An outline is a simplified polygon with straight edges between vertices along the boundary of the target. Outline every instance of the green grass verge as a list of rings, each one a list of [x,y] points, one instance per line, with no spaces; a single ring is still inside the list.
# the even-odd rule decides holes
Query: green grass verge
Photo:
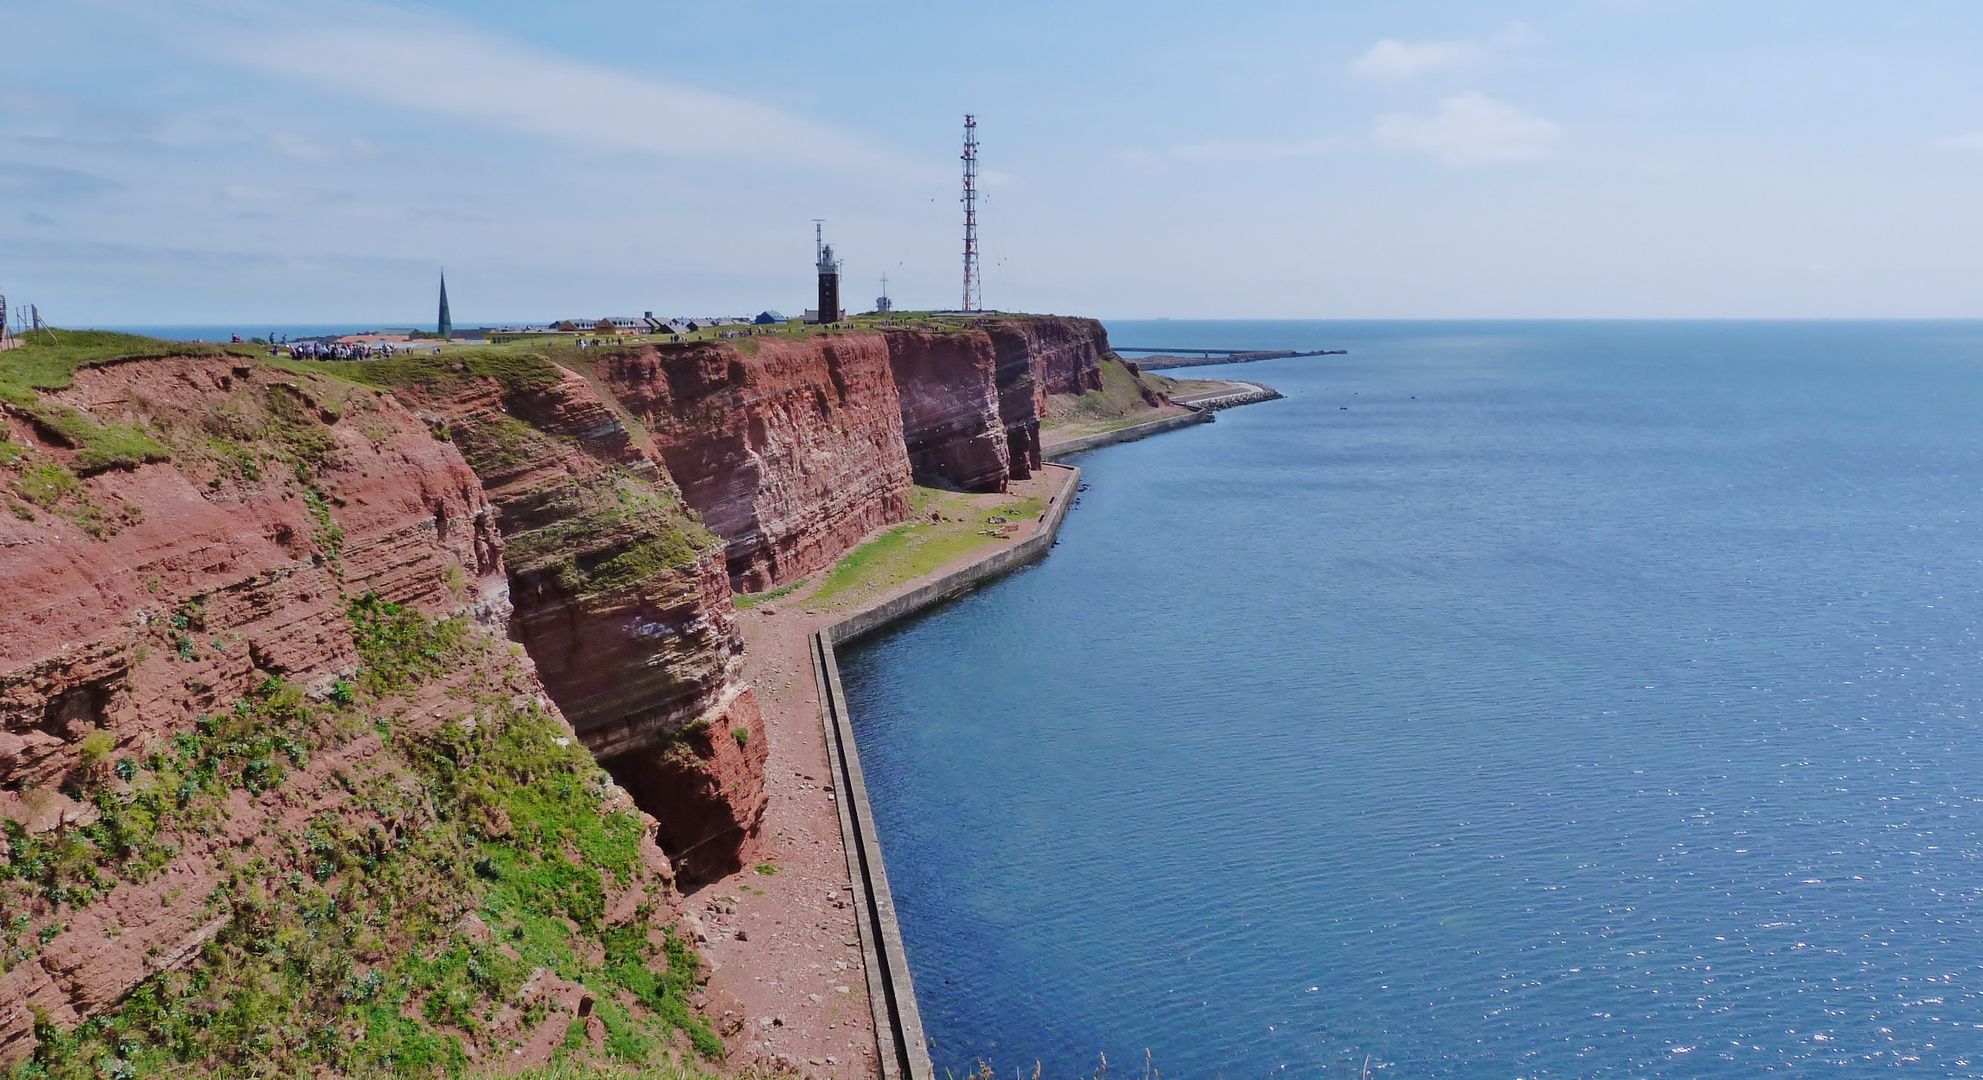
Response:
[[[918,486],[912,499],[911,522],[893,529],[844,556],[823,579],[818,590],[805,599],[807,603],[835,607],[853,606],[999,541],[992,533],[1002,524],[1020,522],[1039,516],[1045,505],[1039,497],[1011,498],[989,508],[978,505],[976,496]],[[931,521],[932,513],[941,514],[941,520]]]
[[[761,604],[778,600],[790,595],[809,583],[810,577],[801,579],[773,589],[753,594],[736,593],[733,598],[736,607],[741,610],[748,610]]]

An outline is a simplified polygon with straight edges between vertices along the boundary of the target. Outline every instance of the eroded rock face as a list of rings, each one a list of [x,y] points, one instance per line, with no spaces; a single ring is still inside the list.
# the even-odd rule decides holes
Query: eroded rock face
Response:
[[[1025,479],[1041,467],[1039,427],[1048,410],[1048,395],[1084,393],[1102,388],[1101,358],[1110,353],[1105,328],[1096,320],[1049,316],[991,319],[983,327],[996,356],[1000,422],[1006,435],[1011,478]]]
[[[505,377],[435,369],[395,390],[438,415],[486,487],[508,546],[512,637],[527,648],[545,685],[586,746],[647,811],[662,820],[661,844],[697,881],[737,870],[754,854],[765,808],[763,726],[750,690],[741,680],[741,648],[722,545],[693,519],[669,477],[583,377],[546,363],[536,376],[511,372]],[[709,755],[682,754],[683,745],[704,745],[682,734],[687,728],[746,731],[744,741],[712,744]]]
[[[306,832],[380,836],[423,819],[419,805],[392,809],[380,792],[405,791],[404,761],[382,736],[390,715],[396,735],[497,724],[496,712],[529,713],[553,733],[570,730],[547,704],[529,663],[500,638],[509,616],[501,540],[481,484],[454,448],[388,394],[231,360],[180,358],[80,370],[71,390],[41,394],[44,404],[72,407],[90,421],[147,430],[171,448],[171,461],[90,474],[73,451],[15,414],[4,417],[9,443],[0,459],[0,688],[0,819],[12,845],[35,844],[59,852],[66,836],[104,821],[161,776],[148,762],[178,759],[191,778],[166,800],[143,867],[118,862],[116,834],[94,837],[81,862],[0,883],[6,924],[32,951],[0,975],[0,1067],[34,1052],[36,1013],[61,1030],[118,1005],[142,981],[235,946],[260,917],[233,888],[262,866],[285,889],[308,879],[288,873]],[[431,616],[467,616],[473,649],[378,703],[379,721],[340,711],[360,673],[350,605],[368,593]],[[344,728],[292,730],[265,756],[218,767],[228,779],[197,781],[204,757],[187,758],[180,741],[214,733],[222,718],[245,716],[251,700],[343,716]],[[669,872],[648,825],[638,841],[653,857],[604,892],[608,913],[674,904]],[[340,887],[342,864],[314,863],[326,890]],[[352,954],[361,967],[382,959],[361,949]]]
[[[658,837],[685,882],[713,881],[743,868],[754,857],[765,801],[764,768],[768,750],[764,720],[755,698],[747,689],[737,688],[660,747],[646,743],[622,756],[604,759],[605,765],[624,781],[634,799],[660,822]],[[745,817],[732,809],[754,793],[755,816]]]
[[[1043,410],[1047,394],[1077,394],[1102,389],[1101,359],[1111,353],[1105,328],[1098,320],[1059,316],[1023,316],[989,319],[983,326],[993,343],[1002,366],[1024,361],[1031,370],[1039,407]]]
[[[650,429],[656,450],[689,506],[698,511],[709,530],[725,540],[727,574],[738,591],[760,591],[824,569],[873,529],[903,520],[908,512],[910,472],[888,346],[878,333],[822,334],[795,341],[776,338],[602,351],[592,360],[597,374],[619,401]]]
[[[508,617],[500,540],[480,484],[454,451],[387,395],[220,361],[185,361],[84,370],[71,390],[43,396],[110,420],[177,424],[189,440],[294,432],[314,467],[299,481],[295,463],[192,446],[171,463],[103,472],[81,483],[77,494],[39,508],[21,494],[32,478],[17,474],[8,486],[9,504],[33,515],[0,514],[0,663],[0,708],[8,731],[28,744],[0,781],[10,791],[48,781],[60,772],[60,748],[100,725],[118,733],[120,743],[163,737],[195,711],[232,700],[236,684],[255,670],[309,682],[356,663],[343,617],[344,596],[365,590],[426,607],[479,606],[482,622],[498,626]],[[12,420],[13,444],[33,447],[22,468],[62,468],[74,455],[37,439],[31,426]],[[334,413],[341,422],[323,425],[319,413]]]
[[[918,482],[968,491],[988,492],[1005,491],[1011,474],[1011,456],[1001,409],[998,363],[989,336],[975,330],[946,333],[891,331],[886,334],[890,363],[898,391],[903,433],[910,463]]]

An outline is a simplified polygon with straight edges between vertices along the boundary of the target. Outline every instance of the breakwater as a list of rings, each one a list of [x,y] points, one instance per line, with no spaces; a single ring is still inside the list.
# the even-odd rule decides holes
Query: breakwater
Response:
[[[1175,403],[1199,410],[1220,410],[1278,399],[1283,396],[1280,392],[1262,384],[1239,381],[1235,381],[1230,389],[1174,398]]]
[[[1055,461],[1078,453],[1139,439],[1193,425],[1213,422],[1214,418],[1211,410],[1195,410],[1190,412],[1092,435],[1045,444],[1042,448],[1042,456],[1049,461]]]
[[[1175,349],[1157,350],[1140,350],[1118,346],[1116,352],[1146,352],[1151,353],[1134,361],[1141,369],[1154,370],[1254,362],[1268,360],[1347,354],[1347,350],[1337,349],[1303,351],[1285,350],[1244,351]],[[1188,356],[1179,353],[1196,354]]]

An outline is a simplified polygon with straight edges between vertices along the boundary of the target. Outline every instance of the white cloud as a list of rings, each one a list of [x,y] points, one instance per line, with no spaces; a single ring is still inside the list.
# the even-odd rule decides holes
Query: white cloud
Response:
[[[172,21],[160,25],[185,51],[350,96],[463,120],[496,131],[558,140],[598,149],[689,159],[759,160],[856,169],[917,167],[866,138],[746,100],[557,55],[438,15],[411,12],[363,0],[335,0],[307,5],[279,0],[214,0],[209,4],[176,5]]]
[[[1972,131],[1936,140],[1935,145],[1945,148],[1963,150],[1983,150],[1983,131]]]
[[[1378,42],[1349,66],[1350,73],[1357,78],[1377,82],[1407,82],[1439,70],[1457,67],[1473,62],[1483,55],[1485,49],[1478,44],[1462,41],[1420,42],[1412,43],[1386,38]]]
[[[1378,145],[1393,149],[1425,153],[1450,166],[1467,167],[1531,159],[1548,156],[1563,139],[1561,126],[1474,91],[1445,99],[1431,116],[1400,113],[1381,115],[1374,123],[1372,137]]]

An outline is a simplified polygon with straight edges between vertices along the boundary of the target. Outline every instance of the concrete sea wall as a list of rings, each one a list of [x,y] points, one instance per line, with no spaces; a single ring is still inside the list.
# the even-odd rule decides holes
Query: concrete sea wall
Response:
[[[1042,558],[1049,551],[1079,487],[1080,469],[1055,465],[1067,474],[1035,533],[1027,539],[894,598],[881,601],[813,634],[810,646],[850,878],[861,902],[858,921],[884,1080],[933,1080],[933,1068],[888,882],[835,655],[835,644],[846,644]]]
[[[1212,410],[1198,410],[1190,413],[1168,417],[1146,423],[1104,432],[1089,436],[1047,444],[1042,449],[1043,456],[1050,461],[1094,449],[1140,439],[1192,425],[1213,422],[1214,416]]]

